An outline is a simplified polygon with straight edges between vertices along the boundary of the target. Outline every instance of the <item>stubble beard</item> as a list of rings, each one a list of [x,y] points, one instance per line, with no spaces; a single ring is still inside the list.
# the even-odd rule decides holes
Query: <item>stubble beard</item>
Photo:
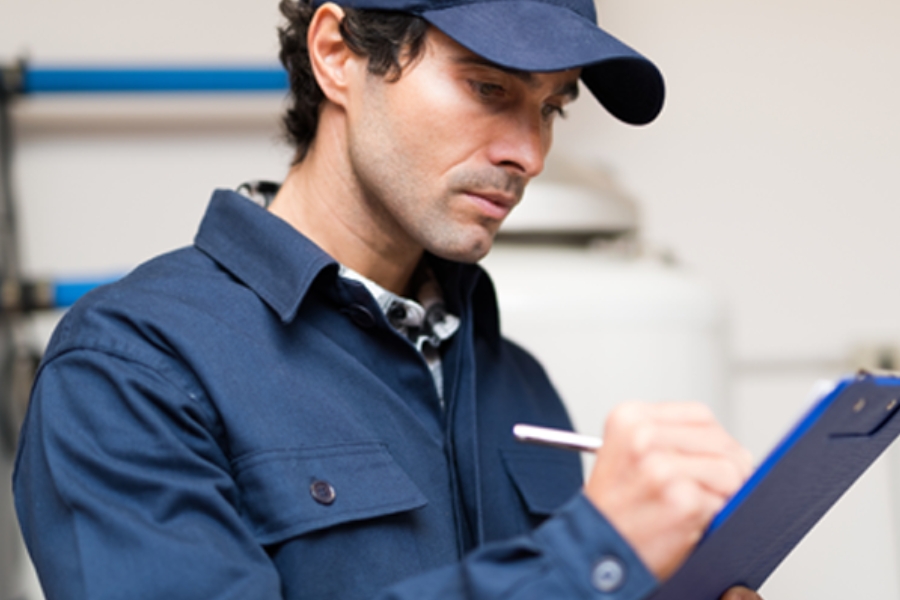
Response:
[[[374,225],[393,239],[449,260],[472,263],[477,262],[489,252],[501,223],[483,214],[474,215],[463,196],[468,192],[499,192],[520,201],[528,178],[498,166],[470,167],[459,166],[448,173],[445,183],[438,189],[401,159],[404,154],[400,149],[383,141],[394,139],[376,126],[355,131],[358,137],[351,140],[348,150],[353,176],[365,210],[371,215]],[[438,197],[423,197],[438,193]]]

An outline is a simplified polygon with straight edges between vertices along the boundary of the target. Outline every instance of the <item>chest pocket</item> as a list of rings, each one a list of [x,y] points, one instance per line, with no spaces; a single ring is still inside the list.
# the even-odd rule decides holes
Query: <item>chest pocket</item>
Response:
[[[279,543],[288,539],[339,525],[382,517],[420,508],[428,504],[425,496],[381,444],[372,442],[333,446],[263,451],[238,460],[235,465],[236,480],[242,493],[242,511],[259,543],[266,545]]]
[[[512,480],[527,511],[533,517],[532,526],[549,516],[577,493],[582,484],[582,475],[580,457],[572,452],[552,449],[524,446],[520,448],[504,448],[501,453],[505,469]]]

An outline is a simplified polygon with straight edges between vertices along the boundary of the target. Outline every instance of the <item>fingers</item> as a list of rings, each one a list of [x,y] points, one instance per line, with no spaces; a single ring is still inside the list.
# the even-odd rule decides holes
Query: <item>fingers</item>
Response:
[[[672,402],[653,404],[638,402],[627,402],[621,404],[614,409],[611,414],[617,413],[624,416],[631,415],[637,415],[641,417],[648,417],[656,421],[664,422],[666,421],[678,423],[715,423],[716,419],[711,410],[704,404],[697,402]]]
[[[742,485],[748,475],[743,467],[726,458],[712,454],[691,455],[682,453],[654,452],[643,456],[637,466],[639,473],[643,473],[650,488],[661,490],[681,479],[694,483],[717,498],[720,506]]]
[[[723,595],[721,600],[763,600],[756,592],[743,587],[736,587],[730,589]]]
[[[626,404],[613,411],[607,420],[603,447],[598,451],[594,469],[584,491],[631,545],[654,574],[663,579],[677,568],[699,539],[711,519],[751,473],[750,455],[718,424],[708,407],[695,403],[672,403],[668,404]]]
[[[675,403],[653,404],[628,403],[615,408],[608,416],[604,438],[607,444],[618,437],[623,437],[623,443],[627,444],[636,460],[655,452],[664,452],[693,456],[721,457],[737,468],[738,475],[745,480],[752,472],[752,456],[734,440],[717,421],[710,408],[698,403]]]

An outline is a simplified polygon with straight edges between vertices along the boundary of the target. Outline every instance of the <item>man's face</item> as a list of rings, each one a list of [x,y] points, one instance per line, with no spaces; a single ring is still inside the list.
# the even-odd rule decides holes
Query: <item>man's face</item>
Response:
[[[503,70],[461,47],[443,34],[431,28],[421,58],[405,68],[398,81],[387,81],[381,76],[367,75],[348,107],[348,147],[350,166],[367,210],[374,216],[375,228],[396,244],[426,250],[445,258],[474,263],[488,252],[500,224],[520,199],[527,181],[540,173],[551,142],[553,121],[577,93],[578,69],[551,73],[526,73]]]

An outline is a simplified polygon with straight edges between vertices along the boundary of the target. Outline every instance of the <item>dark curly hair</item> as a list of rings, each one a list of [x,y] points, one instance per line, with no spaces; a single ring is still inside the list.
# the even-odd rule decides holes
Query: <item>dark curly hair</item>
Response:
[[[281,0],[279,8],[287,23],[278,30],[281,47],[279,58],[289,74],[291,92],[290,105],[283,119],[288,140],[295,148],[294,164],[301,162],[306,155],[316,133],[320,106],[324,96],[314,76],[310,62],[307,44],[307,31],[315,9],[309,0]],[[423,48],[428,25],[422,18],[406,13],[389,11],[353,9],[344,7],[345,16],[339,30],[352,52],[368,58],[368,71],[373,74],[386,77],[389,81],[399,79],[403,68],[418,58]]]

